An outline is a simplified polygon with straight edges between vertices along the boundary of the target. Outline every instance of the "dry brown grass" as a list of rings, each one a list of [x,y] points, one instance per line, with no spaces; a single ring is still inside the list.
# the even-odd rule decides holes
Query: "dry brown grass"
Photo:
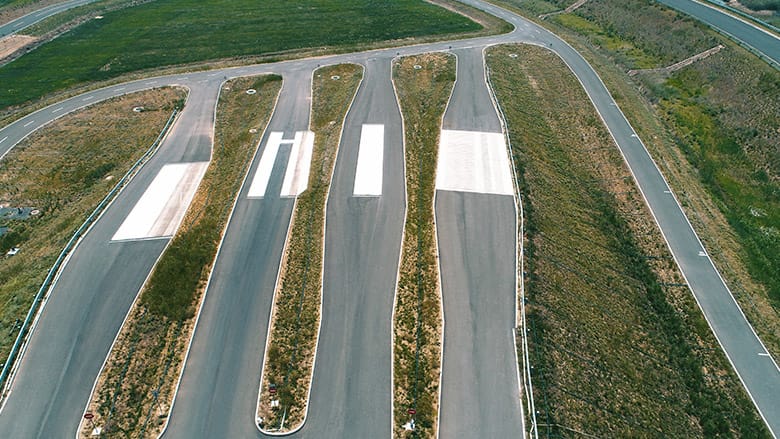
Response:
[[[441,122],[455,79],[455,59],[451,55],[436,53],[401,58],[393,65],[393,78],[404,120],[407,208],[395,308],[394,331],[394,434],[398,437],[435,437],[437,425],[441,346],[441,296],[433,211],[435,173]],[[411,418],[415,418],[416,430],[408,433],[400,427]],[[414,417],[407,414],[410,409],[416,410]]]

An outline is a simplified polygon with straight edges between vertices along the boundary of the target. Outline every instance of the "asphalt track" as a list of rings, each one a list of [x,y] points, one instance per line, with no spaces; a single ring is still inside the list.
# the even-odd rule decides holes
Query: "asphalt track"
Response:
[[[440,257],[441,282],[444,313],[444,336],[439,436],[443,438],[490,437],[500,438],[523,437],[524,425],[513,333],[516,322],[516,250],[515,199],[511,196],[437,190],[435,201],[437,234]],[[481,47],[454,51],[458,58],[457,79],[443,122],[443,128],[487,132],[501,132],[501,125],[484,78],[483,57]]]
[[[50,5],[34,11],[4,24],[0,25],[0,37],[16,33],[28,27],[49,17],[65,11],[69,9],[91,3],[97,0],[70,0]]]
[[[693,0],[656,0],[659,2],[687,14],[704,23],[723,32],[732,38],[754,49],[772,60],[776,66],[780,66],[780,37],[768,31],[761,29],[745,20],[729,14],[713,6]]]
[[[258,434],[254,423],[261,370],[273,296],[281,258],[294,203],[292,198],[278,197],[291,147],[283,145],[277,155],[266,195],[262,198],[247,198],[248,184],[244,184],[227,229],[202,307],[167,429],[163,435],[167,438],[229,438],[250,437]],[[311,69],[287,71],[276,108],[261,142],[262,147],[271,131],[282,131],[285,138],[292,138],[295,132],[307,130],[309,125],[310,89]],[[259,160],[258,153],[248,174],[250,179],[254,176]]]
[[[451,49],[455,51],[500,43],[525,42],[545,46],[559,54],[576,74],[619,146],[709,323],[772,432],[780,432],[780,370],[768,355],[736,304],[704,250],[658,169],[592,68],[577,52],[551,33],[501,8],[475,0],[465,1],[517,25],[515,31],[505,35],[186,74],[146,79],[88,92],[35,112],[0,130],[0,156],[25,136],[68,111],[123,93],[170,84],[187,85],[192,92],[179,121],[158,152],[95,225],[73,254],[41,315],[12,386],[12,392],[0,414],[0,437],[40,438],[73,436],[96,376],[120,324],[145,276],[164,245],[164,241],[108,244],[109,239],[163,163],[208,159],[215,99],[222,79],[271,72],[282,74],[286,83],[268,130],[296,131],[308,127],[308,79],[317,65],[353,61],[368,66],[361,93],[370,88],[371,62],[386,63],[395,56]],[[261,435],[254,425],[254,414],[273,286],[292,207],[291,199],[248,200],[242,196],[232,217],[199,320],[166,437],[253,437]],[[310,413],[311,430],[304,429],[301,434],[313,435],[316,427],[350,436],[357,404],[351,386],[379,391],[387,384],[364,385],[354,380],[365,356],[358,351],[369,341],[351,338],[349,347],[335,338],[354,336],[363,323],[323,322]],[[328,233],[338,233],[333,224],[340,220],[369,221],[371,200],[347,200],[345,205],[335,200],[350,190],[340,189],[344,165],[337,162],[328,215]],[[473,209],[494,208],[473,203],[467,211],[453,202],[449,208],[437,204],[437,215],[451,215],[465,225],[458,244],[484,252],[470,232],[474,226]],[[355,256],[366,250],[363,231],[340,249],[326,236],[326,254]],[[333,271],[333,263],[326,260],[326,283],[336,285],[340,277],[351,283],[350,291],[360,291],[362,280],[378,280],[385,274],[367,274],[359,280]],[[333,310],[334,304],[324,303],[323,318],[330,320],[359,313],[356,308]],[[494,234],[514,227],[514,211],[495,217]],[[271,183],[278,193],[285,154],[284,148],[277,159]],[[388,419],[380,413],[371,437],[389,435]],[[370,248],[378,254],[390,254],[399,244],[385,237],[381,248]],[[467,247],[444,248],[443,259],[463,255]],[[333,407],[326,407],[330,397],[316,395],[341,386]],[[351,112],[345,130],[345,143],[358,120]],[[359,312],[380,312],[386,299],[374,296],[376,309]],[[377,408],[392,397],[387,393],[370,402]],[[479,409],[490,412],[499,401],[489,401]],[[346,142],[338,160],[349,163]],[[342,346],[328,359],[325,346]],[[339,298],[326,286],[325,301]],[[442,424],[450,422],[443,402]],[[345,383],[325,381],[340,375]],[[347,205],[343,218],[337,208]],[[496,335],[478,333],[482,340]],[[500,370],[502,363],[485,365]],[[387,185],[378,205],[386,199]],[[380,327],[373,335],[387,334]],[[445,336],[445,356],[450,346]],[[501,429],[515,428],[508,422]],[[344,323],[344,328],[326,326]],[[448,320],[450,327],[461,323]]]
[[[404,163],[401,119],[392,87],[390,58],[366,60],[363,81],[346,119],[327,207],[323,294],[322,323],[307,420],[302,429],[291,436],[298,438],[374,438],[391,437],[392,420],[391,403],[391,336],[393,303],[395,291],[405,207]],[[382,195],[378,197],[354,197],[353,191],[362,124],[383,124],[385,128]]]

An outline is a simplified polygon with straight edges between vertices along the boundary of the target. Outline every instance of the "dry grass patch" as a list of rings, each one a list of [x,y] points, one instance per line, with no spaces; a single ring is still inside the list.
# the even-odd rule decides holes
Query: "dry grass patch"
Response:
[[[221,92],[218,104],[212,160],[178,231],[155,266],[118,337],[89,402],[88,411],[96,416],[91,422],[83,422],[79,431],[80,437],[90,438],[92,423],[102,428],[101,438],[124,437],[156,438],[167,420],[177,379],[183,366],[182,361],[193,332],[195,311],[199,306],[232,207],[281,87],[281,78],[274,75],[234,79]],[[249,87],[258,90],[253,96],[245,93]]]
[[[307,406],[317,339],[320,327],[323,265],[325,208],[344,120],[363,76],[363,67],[353,64],[340,64],[315,70],[312,82],[312,120],[309,126],[315,135],[312,165],[307,190],[296,199],[289,240],[286,245],[278,291],[274,294],[274,304],[257,414],[263,421],[263,430],[286,432],[300,427],[304,420]],[[267,390],[272,386],[277,390],[272,394]],[[272,401],[277,401],[280,405],[272,407]]]
[[[441,368],[441,297],[433,209],[435,177],[441,121],[454,84],[455,76],[455,59],[452,55],[437,53],[400,58],[393,64],[393,79],[403,116],[405,133],[405,159],[407,210],[393,324],[394,334],[394,424],[394,434],[399,437],[435,437],[438,412],[439,380]],[[404,431],[400,426],[414,418],[416,429],[412,432]]]
[[[557,56],[541,48],[526,46],[503,46],[488,51],[491,78],[507,120],[526,211],[527,305],[536,407],[541,434],[569,435],[572,429],[600,437],[711,437],[722,435],[765,437],[769,434],[709,329],[682,278],[620,154],[575,77]]]

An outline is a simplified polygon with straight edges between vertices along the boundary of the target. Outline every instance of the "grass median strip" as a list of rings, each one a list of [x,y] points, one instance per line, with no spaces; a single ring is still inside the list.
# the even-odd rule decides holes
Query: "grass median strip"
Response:
[[[186,95],[183,89],[166,88],[137,93],[109,100],[75,112],[53,122],[21,142],[0,162],[0,206],[4,207],[0,219],[0,227],[7,228],[0,236],[0,254],[4,255],[14,247],[21,249],[14,257],[0,257],[0,357],[5,359],[36,293],[58,255],[75,232],[116,183],[147,150],[157,137],[176,106],[181,105]],[[142,105],[146,110],[137,114],[131,110]]]
[[[394,335],[394,369],[393,383],[394,419],[393,428],[395,437],[435,437],[438,412],[439,381],[441,366],[441,296],[435,234],[433,203],[439,138],[442,118],[455,81],[455,59],[452,55],[437,53],[400,58],[393,64],[393,80],[404,120],[407,209],[393,325]],[[401,426],[414,420],[414,431],[407,431]]]
[[[194,316],[202,297],[232,207],[281,87],[281,77],[272,75],[230,80],[222,90],[218,104],[212,160],[180,227],[153,270],[121,331],[97,382],[88,407],[95,418],[82,424],[79,433],[81,437],[90,437],[93,425],[102,428],[101,437],[157,437],[168,415],[183,357],[194,328]],[[246,94],[247,89],[258,90],[255,94]]]
[[[315,137],[308,187],[296,200],[289,239],[285,249],[278,290],[275,295],[257,414],[265,431],[286,432],[300,427],[305,418],[321,314],[322,280],[324,245],[325,208],[344,120],[363,76],[363,67],[353,64],[340,64],[315,70],[312,82],[312,104],[310,128]]]
[[[530,46],[502,46],[488,51],[491,80],[507,121],[526,217],[525,244],[530,354],[540,434],[567,435],[571,430],[598,437],[648,436],[659,437],[715,437],[721,435],[768,437],[767,431],[692,298],[617,149],[576,78],[557,56],[542,48]]]

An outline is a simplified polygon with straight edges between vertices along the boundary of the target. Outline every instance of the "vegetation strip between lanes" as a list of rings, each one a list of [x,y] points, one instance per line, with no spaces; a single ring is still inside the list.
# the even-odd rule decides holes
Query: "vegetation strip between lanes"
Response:
[[[599,437],[620,437],[633,434],[670,437],[712,437],[731,434],[765,437],[769,434],[721,350],[687,288],[619,152],[575,76],[556,55],[540,47],[511,45],[497,47],[487,51],[492,83],[506,118],[520,187],[524,195],[526,219],[527,308],[536,407],[542,435],[564,435],[571,431]]]
[[[185,93],[182,89],[166,88],[137,93],[108,100],[70,114],[48,125],[21,142],[5,156],[0,165],[0,202],[12,208],[33,209],[39,213],[28,218],[4,219],[0,226],[9,228],[0,237],[0,255],[14,247],[22,248],[16,256],[0,260],[0,301],[5,304],[0,315],[0,328],[7,329],[2,331],[0,353],[5,360],[0,385],[4,385],[27,330],[62,263],[92,223],[146,160],[154,154],[161,139],[184,101]],[[145,112],[135,113],[131,108],[144,106]],[[117,182],[115,177],[124,175]]]
[[[393,323],[393,428],[395,437],[436,437],[441,366],[441,341],[442,322],[441,295],[435,233],[434,206],[435,178],[441,122],[454,85],[456,68],[454,55],[435,53],[400,58],[393,62],[393,82],[403,116],[407,207]],[[405,430],[403,424],[410,425],[414,421],[414,431]]]
[[[315,134],[308,188],[296,199],[290,232],[286,246],[273,306],[257,411],[260,427],[268,432],[288,432],[300,428],[305,420],[321,319],[323,265],[326,204],[346,114],[353,101],[363,76],[363,66],[351,64],[340,64],[320,68],[314,71],[312,81],[312,101],[310,129]]]
[[[281,77],[273,75],[228,80],[221,91],[216,110],[214,145],[210,164],[180,227],[157,262],[128,315],[98,378],[86,411],[95,415],[89,422],[81,422],[79,437],[91,438],[93,426],[102,428],[102,438],[125,437],[157,438],[169,415],[176,382],[186,349],[194,331],[194,316],[203,298],[223,234],[237,197],[281,88]],[[256,89],[256,94],[246,94],[247,89]]]

